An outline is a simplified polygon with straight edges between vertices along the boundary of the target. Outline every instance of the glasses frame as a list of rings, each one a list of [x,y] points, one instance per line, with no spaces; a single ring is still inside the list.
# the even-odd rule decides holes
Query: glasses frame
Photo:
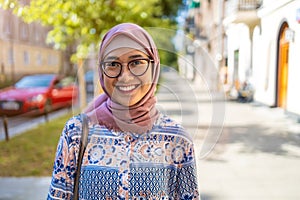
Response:
[[[147,58],[137,58],[139,59],[134,59],[129,61],[128,63],[127,61],[127,65],[126,65],[131,74],[137,77],[140,76],[144,75],[147,71],[151,63],[153,66],[154,61],[153,59]],[[120,76],[122,72],[122,70],[124,66],[121,62],[115,61],[102,61],[104,62],[100,62],[100,67],[101,67],[103,72],[107,77],[112,78],[116,78]],[[138,75],[134,74],[131,70],[129,66],[129,64],[133,62],[137,61],[139,60],[143,60],[148,61],[148,64],[146,69],[142,74]],[[121,68],[120,66],[120,72],[115,76],[111,76],[106,73],[105,70],[104,65],[105,67],[105,63],[115,63],[120,64]]]

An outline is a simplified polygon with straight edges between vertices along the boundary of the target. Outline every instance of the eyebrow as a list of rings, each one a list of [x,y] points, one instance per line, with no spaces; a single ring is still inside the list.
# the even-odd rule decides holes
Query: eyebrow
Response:
[[[134,54],[136,55],[132,55],[128,57],[129,59],[138,58],[142,58],[145,56],[138,54]],[[115,56],[110,56],[105,59],[106,60],[119,60],[119,57]]]
[[[129,58],[136,58],[145,57],[139,54],[137,54],[135,55],[129,56]]]

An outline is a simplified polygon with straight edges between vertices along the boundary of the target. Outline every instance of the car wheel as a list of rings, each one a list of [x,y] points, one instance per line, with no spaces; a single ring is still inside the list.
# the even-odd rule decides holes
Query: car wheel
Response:
[[[45,101],[44,110],[45,113],[50,113],[52,110],[52,105],[51,100],[47,99],[46,103]]]

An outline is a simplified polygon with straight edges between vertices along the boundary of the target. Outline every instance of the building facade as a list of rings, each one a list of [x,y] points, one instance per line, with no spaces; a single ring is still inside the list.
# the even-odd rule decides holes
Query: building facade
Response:
[[[210,0],[212,1],[204,0],[201,1],[197,0],[191,0],[187,2],[187,9],[185,29],[187,37],[185,41],[187,55],[183,58],[187,61],[179,63],[179,67],[187,65],[194,70],[194,76],[199,75],[204,82],[207,86],[209,90],[214,91],[218,90],[219,82],[218,69],[220,65],[224,62],[222,55],[224,50],[223,29],[222,25],[221,16],[219,10],[218,11],[219,1],[217,0]],[[183,70],[183,73],[185,73],[192,70]],[[180,67],[185,69],[189,67]],[[185,65],[181,63],[186,63]],[[188,78],[192,77],[190,75]]]
[[[227,43],[226,51],[227,55],[227,87],[229,91],[229,96],[236,98],[239,90],[241,90],[244,85],[249,84],[253,84],[252,82],[253,61],[252,63],[253,53],[253,33],[255,28],[260,25],[260,19],[258,15],[258,12],[262,5],[262,0],[229,0],[223,3],[224,9],[223,21],[224,31],[227,38],[228,38]]]
[[[300,50],[300,0],[279,0],[275,1],[269,0],[264,0],[261,8],[258,12],[258,15],[261,20],[260,25],[255,28],[253,36],[253,81],[256,87],[255,100],[272,107],[279,107],[290,113],[300,115],[300,107],[298,103],[300,100],[300,95],[299,90],[300,80],[298,76],[300,73],[300,58],[299,54]]]
[[[17,80],[21,75],[36,73],[58,73],[62,70],[63,60],[63,52],[56,50],[50,45],[46,44],[46,37],[50,29],[48,27],[44,27],[37,23],[26,24],[9,10],[4,10],[0,9],[0,61],[1,69],[0,67],[1,79],[12,80]],[[27,3],[29,2],[24,1],[23,3]]]
[[[300,0],[200,0],[200,12],[199,16],[194,15],[194,19],[198,18],[201,20],[195,20],[195,27],[200,29],[194,33],[200,32],[198,38],[203,41],[206,40],[208,45],[205,47],[217,64],[220,61],[218,65],[220,78],[225,74],[227,75],[221,78],[224,88],[228,91],[229,97],[233,92],[231,91],[238,91],[245,82],[253,85],[255,91],[254,96],[254,101],[272,107],[279,107],[286,112],[300,116],[300,106],[296,103],[300,101],[300,93],[297,91],[300,84],[300,80],[297,76],[300,72],[299,64],[300,60],[298,53],[300,50]]]

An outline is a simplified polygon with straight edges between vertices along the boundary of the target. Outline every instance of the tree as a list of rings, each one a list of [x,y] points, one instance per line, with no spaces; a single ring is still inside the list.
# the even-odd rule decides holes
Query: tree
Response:
[[[181,0],[132,0],[128,1],[124,0],[31,0],[29,5],[22,4],[23,1],[13,0],[0,0],[0,8],[7,9],[13,9],[14,13],[21,17],[25,22],[30,23],[34,21],[39,22],[43,25],[52,27],[52,29],[48,34],[47,39],[47,43],[52,44],[57,49],[65,50],[75,46],[75,49],[71,58],[72,61],[77,64],[78,77],[81,95],[80,104],[81,108],[85,107],[86,102],[85,91],[85,87],[83,75],[83,61],[87,56],[89,52],[95,52],[104,33],[114,25],[124,22],[133,22],[145,27],[158,27],[169,28],[174,26],[175,18],[178,9],[181,4]],[[171,44],[170,37],[165,37],[161,42]]]
[[[76,49],[75,53],[72,57],[72,62],[86,57],[91,48],[97,47],[104,33],[110,28],[118,23],[127,22],[133,22],[143,26],[149,27],[154,26],[169,28],[173,26],[175,17],[178,9],[181,4],[180,0],[146,0],[148,1],[134,0],[129,1],[121,0],[31,0],[29,5],[22,5],[22,3],[16,0],[0,0],[0,7],[6,9],[10,8],[14,10],[14,13],[21,17],[28,23],[37,21],[46,26],[51,26],[53,29],[48,33],[47,42],[54,45],[55,48],[64,50],[70,45],[75,45]]]

